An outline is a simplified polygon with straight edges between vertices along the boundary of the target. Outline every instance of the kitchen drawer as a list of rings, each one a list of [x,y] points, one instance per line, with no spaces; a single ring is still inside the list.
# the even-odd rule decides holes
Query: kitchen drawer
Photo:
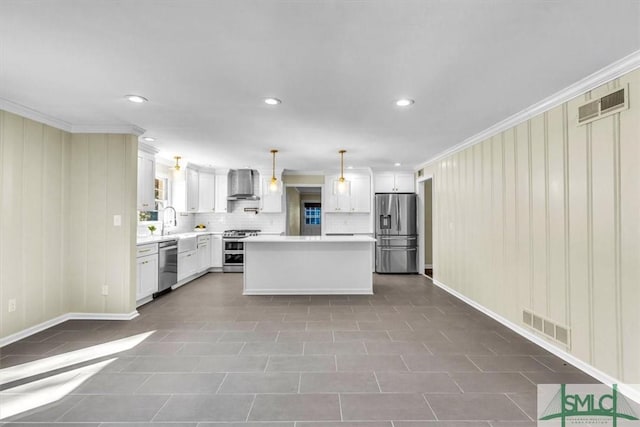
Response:
[[[210,240],[211,236],[207,234],[208,235],[205,235],[197,236],[197,242],[198,244],[211,241]]]
[[[148,243],[150,244],[138,245],[137,248],[136,257],[139,257],[146,256],[158,253],[158,244],[156,243]]]

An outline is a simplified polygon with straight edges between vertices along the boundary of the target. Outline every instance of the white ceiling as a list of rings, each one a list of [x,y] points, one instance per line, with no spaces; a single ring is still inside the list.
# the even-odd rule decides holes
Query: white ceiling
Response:
[[[392,170],[394,161],[411,168],[484,129],[640,48],[640,0],[569,1],[531,0],[216,0],[91,0],[0,0],[0,97],[79,126],[135,124],[147,130],[164,157],[178,154],[195,163],[223,167],[270,166],[270,148],[278,148],[278,167],[301,170],[335,169],[339,163],[338,149],[346,148],[345,165]],[[122,97],[129,92],[144,95],[151,101],[142,105],[131,104]],[[396,107],[393,100],[406,96],[417,100],[410,109]],[[272,95],[284,101],[277,107],[266,106],[261,100]]]

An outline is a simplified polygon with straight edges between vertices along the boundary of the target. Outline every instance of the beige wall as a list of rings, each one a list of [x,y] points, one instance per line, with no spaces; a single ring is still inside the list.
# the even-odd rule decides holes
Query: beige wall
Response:
[[[283,182],[288,185],[306,185],[313,184],[321,186],[324,185],[324,179],[325,179],[324,175],[283,175]]]
[[[439,161],[434,165],[434,205],[435,275],[437,280],[513,322],[522,326],[522,308],[571,328],[571,342],[568,348],[554,344],[609,375],[628,383],[640,383],[640,340],[637,332],[640,320],[640,118],[640,69],[489,139]],[[583,126],[576,126],[577,107],[580,103],[630,82],[630,109]]]
[[[135,246],[136,137],[126,135],[74,135],[4,111],[0,113],[0,339],[69,312],[114,313],[128,313],[134,310],[135,270],[130,264]],[[115,229],[111,215],[117,213],[123,215],[123,226]],[[16,299],[16,312],[8,313],[9,299]],[[101,296],[102,284],[110,285],[108,297]]]
[[[70,202],[68,215],[67,258],[70,312],[112,313],[129,313],[135,309],[135,286],[136,276],[134,258],[136,232],[137,150],[137,138],[131,135],[93,134],[73,134],[71,138],[71,150],[69,190]],[[113,215],[121,215],[122,224],[119,228],[113,225]],[[102,286],[108,286],[108,295],[102,295]]]
[[[433,235],[432,212],[433,203],[432,196],[433,179],[429,179],[420,184],[424,186],[424,265],[433,265]]]

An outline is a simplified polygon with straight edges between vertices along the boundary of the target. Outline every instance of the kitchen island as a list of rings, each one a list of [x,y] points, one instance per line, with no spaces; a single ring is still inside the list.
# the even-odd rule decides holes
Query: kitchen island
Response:
[[[243,239],[244,245],[244,295],[284,295],[373,294],[373,254],[375,239],[368,236],[256,236]]]

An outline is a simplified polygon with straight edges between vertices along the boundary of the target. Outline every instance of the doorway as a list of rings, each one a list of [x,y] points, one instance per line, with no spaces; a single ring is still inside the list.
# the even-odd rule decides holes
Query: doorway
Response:
[[[322,234],[322,220],[323,216],[322,209],[322,188],[319,186],[288,186],[286,191],[287,207],[287,235],[300,236],[316,236]]]
[[[433,178],[423,181],[424,207],[424,222],[423,226],[424,234],[424,274],[433,279],[433,198],[433,187],[432,189]]]

